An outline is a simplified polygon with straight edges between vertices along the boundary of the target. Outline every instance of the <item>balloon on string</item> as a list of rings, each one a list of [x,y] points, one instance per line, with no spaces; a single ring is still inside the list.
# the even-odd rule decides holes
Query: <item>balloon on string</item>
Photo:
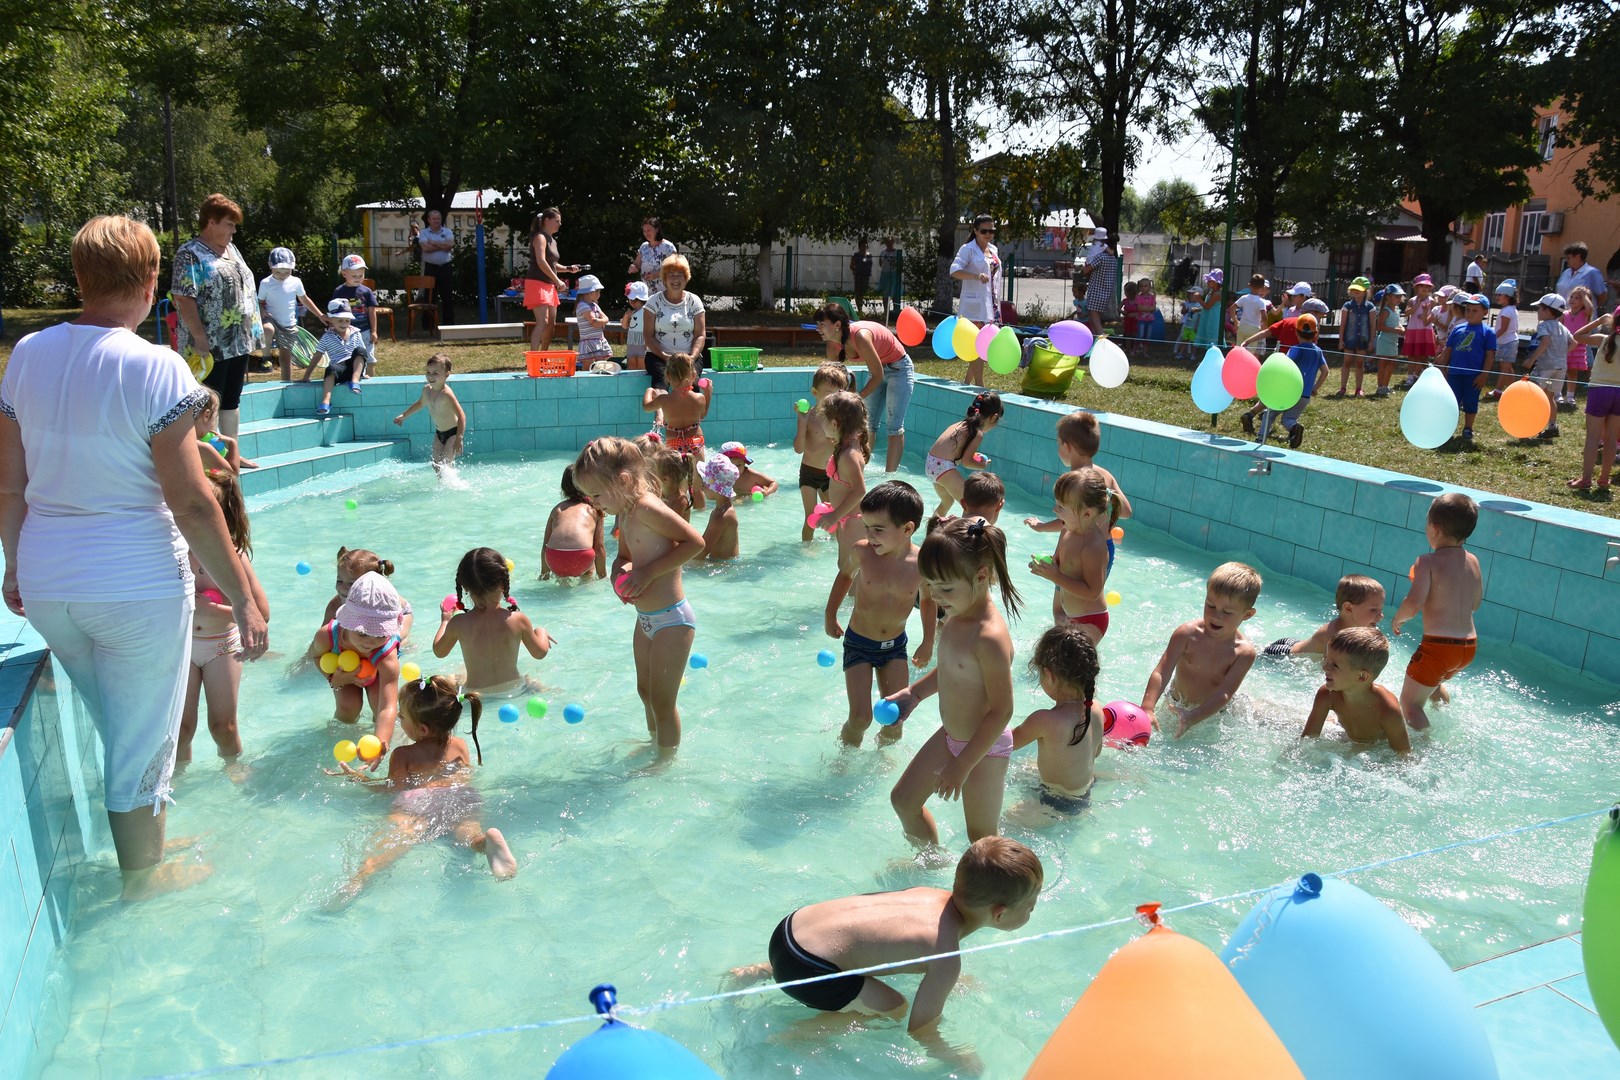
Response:
[[[988,365],[992,371],[1002,375],[1010,374],[1018,369],[1022,356],[1022,347],[1015,331],[1009,327],[1002,327],[994,336],[985,355]]]
[[[1129,361],[1124,352],[1107,337],[1103,337],[1092,343],[1090,354],[1090,372],[1093,379],[1104,388],[1115,388],[1123,384],[1129,374]]]
[[[1420,375],[1417,381],[1407,393],[1400,412],[1400,425],[1403,436],[1419,449],[1435,449],[1446,443],[1454,434],[1460,414],[1460,410],[1454,393],[1438,368],[1429,365]]]
[[[971,321],[959,317],[952,332],[951,343],[956,358],[970,362],[979,358],[975,350],[975,343],[979,328]]]
[[[997,335],[998,328],[993,324],[987,323],[979,328],[974,341],[974,350],[977,357],[988,360],[988,351],[991,344]]]
[[[1254,398],[1257,394],[1256,382],[1261,366],[1259,359],[1251,352],[1242,346],[1236,346],[1227,353],[1222,369],[1222,380],[1224,388],[1236,399],[1248,400]]]
[[[896,334],[903,345],[910,347],[920,344],[927,335],[926,323],[920,312],[914,307],[905,307],[900,310],[896,323]]]
[[[1616,1044],[1620,1046],[1620,820],[1612,813],[1602,819],[1594,849],[1583,905],[1581,944],[1587,983],[1596,1011]]]
[[[1191,397],[1201,413],[1218,414],[1232,404],[1235,398],[1225,387],[1222,379],[1224,359],[1218,349],[1211,346],[1195,371],[1191,383]]]
[[[602,1026],[580,1039],[562,1053],[545,1075],[546,1080],[629,1080],[633,1078],[656,1077],[660,1080],[720,1080],[719,1076],[692,1052],[674,1040],[657,1032],[629,1025],[612,1017],[616,991],[610,984],[593,989],[590,999],[604,1019]]]
[[[1272,353],[1260,367],[1256,382],[1257,395],[1262,403],[1271,410],[1282,411],[1291,408],[1301,399],[1304,389],[1303,376],[1299,368],[1292,360],[1280,353]]]
[[[1048,331],[1048,337],[1054,347],[1063,354],[1079,357],[1085,356],[1095,343],[1091,329],[1083,323],[1073,320],[1064,320],[1052,325]]]
[[[936,326],[932,336],[931,346],[938,359],[949,360],[957,358],[952,343],[953,335],[957,321],[957,317],[953,315],[945,318]]]
[[[1547,398],[1540,388],[1527,380],[1520,379],[1509,386],[1498,401],[1497,417],[1505,433],[1514,438],[1525,439],[1533,438],[1548,426],[1551,420],[1551,407]]]

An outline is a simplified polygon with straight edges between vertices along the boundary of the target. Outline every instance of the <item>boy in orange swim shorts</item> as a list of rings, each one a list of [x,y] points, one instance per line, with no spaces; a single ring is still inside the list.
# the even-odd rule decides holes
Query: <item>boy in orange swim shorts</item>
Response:
[[[1413,567],[1411,588],[1392,620],[1392,631],[1398,635],[1402,625],[1421,612],[1423,619],[1423,637],[1407,668],[1400,698],[1402,711],[1407,723],[1416,731],[1430,727],[1423,704],[1438,691],[1444,700],[1443,682],[1459,673],[1473,661],[1478,643],[1473,617],[1482,600],[1482,577],[1478,560],[1463,547],[1477,524],[1479,507],[1469,496],[1450,492],[1435,499],[1427,516],[1426,535],[1433,551],[1418,558]]]

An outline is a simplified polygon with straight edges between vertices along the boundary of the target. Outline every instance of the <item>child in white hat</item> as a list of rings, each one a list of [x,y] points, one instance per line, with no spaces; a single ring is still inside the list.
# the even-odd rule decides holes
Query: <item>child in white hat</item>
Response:
[[[347,724],[357,722],[363,705],[369,702],[374,722],[373,733],[386,750],[396,727],[400,663],[399,650],[406,605],[385,575],[371,570],[355,581],[333,619],[317,632],[307,652],[307,660],[315,661],[334,692],[336,719]]]
[[[644,309],[650,294],[646,281],[635,281],[625,287],[628,305],[620,324],[626,333],[626,364],[629,370],[644,370],[646,350],[644,331]]]
[[[352,393],[359,394],[361,373],[370,357],[360,332],[354,325],[355,319],[348,300],[337,298],[329,302],[327,310],[328,328],[319,341],[317,351],[327,359],[322,401],[317,408],[317,416],[324,417],[330,413],[330,401],[335,384],[340,379],[345,382]]]
[[[594,363],[605,360],[612,361],[612,349],[606,338],[605,329],[609,321],[599,304],[602,288],[600,280],[592,274],[584,274],[577,280],[575,315],[578,327],[579,340],[577,367],[581,370],[589,370]]]
[[[704,532],[705,556],[710,559],[727,560],[736,558],[740,552],[738,517],[732,501],[737,497],[735,488],[740,470],[727,454],[709,456],[697,464],[697,471],[703,487],[714,496],[714,505]]]

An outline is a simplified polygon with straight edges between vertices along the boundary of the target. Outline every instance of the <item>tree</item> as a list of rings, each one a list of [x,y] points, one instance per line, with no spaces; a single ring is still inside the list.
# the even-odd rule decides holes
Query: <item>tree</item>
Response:
[[[1611,197],[1620,185],[1620,82],[1614,78],[1614,44],[1620,31],[1620,10],[1607,0],[1574,0],[1566,10],[1567,21],[1562,28],[1562,44],[1554,52],[1568,57],[1568,63],[1557,69],[1557,86],[1566,115],[1557,136],[1560,145],[1590,147],[1589,157],[1574,173],[1574,182],[1581,195],[1602,201]]]
[[[1213,235],[1220,226],[1221,218],[1218,212],[1205,201],[1205,196],[1191,182],[1181,178],[1157,181],[1141,199],[1133,228],[1143,232],[1164,232],[1188,238]]]

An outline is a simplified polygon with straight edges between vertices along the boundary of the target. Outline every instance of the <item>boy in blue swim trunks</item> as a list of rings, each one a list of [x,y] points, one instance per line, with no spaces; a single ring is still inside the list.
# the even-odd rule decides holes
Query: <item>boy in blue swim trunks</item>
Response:
[[[919,547],[911,540],[920,523],[924,507],[920,494],[910,485],[899,480],[881,483],[864,494],[859,507],[868,538],[856,542],[851,549],[855,572],[837,574],[826,605],[825,628],[829,637],[843,639],[843,665],[850,712],[840,735],[845,744],[858,747],[873,719],[871,686],[875,674],[881,697],[901,692],[909,682],[907,623],[923,581],[918,566]],[[932,656],[936,623],[934,600],[924,591],[921,599],[922,641],[912,658],[919,667],[926,666]],[[847,629],[838,625],[839,607],[853,587],[856,598]],[[903,721],[884,727],[878,736],[880,745],[895,742],[902,736]]]
[[[1498,343],[1494,331],[1483,324],[1490,305],[1486,297],[1476,294],[1464,296],[1462,301],[1466,322],[1452,329],[1436,361],[1457,399],[1463,420],[1462,442],[1472,444],[1474,437],[1473,428],[1487,372],[1493,370]]]
[[[937,1031],[943,1007],[962,970],[959,955],[926,961],[919,958],[957,951],[966,937],[986,926],[1009,932],[1025,927],[1037,903],[1044,875],[1040,859],[1027,847],[1006,837],[990,836],[974,842],[959,860],[951,890],[924,887],[840,898],[800,907],[777,924],[769,945],[770,962],[732,970],[732,977],[740,986],[771,979],[783,983],[823,976],[840,976],[783,988],[787,995],[815,1010],[905,1018],[908,1004],[901,993],[874,976],[840,975],[843,971],[890,964],[894,974],[923,974],[909,1011],[908,1032],[937,1058],[962,1060]]]

